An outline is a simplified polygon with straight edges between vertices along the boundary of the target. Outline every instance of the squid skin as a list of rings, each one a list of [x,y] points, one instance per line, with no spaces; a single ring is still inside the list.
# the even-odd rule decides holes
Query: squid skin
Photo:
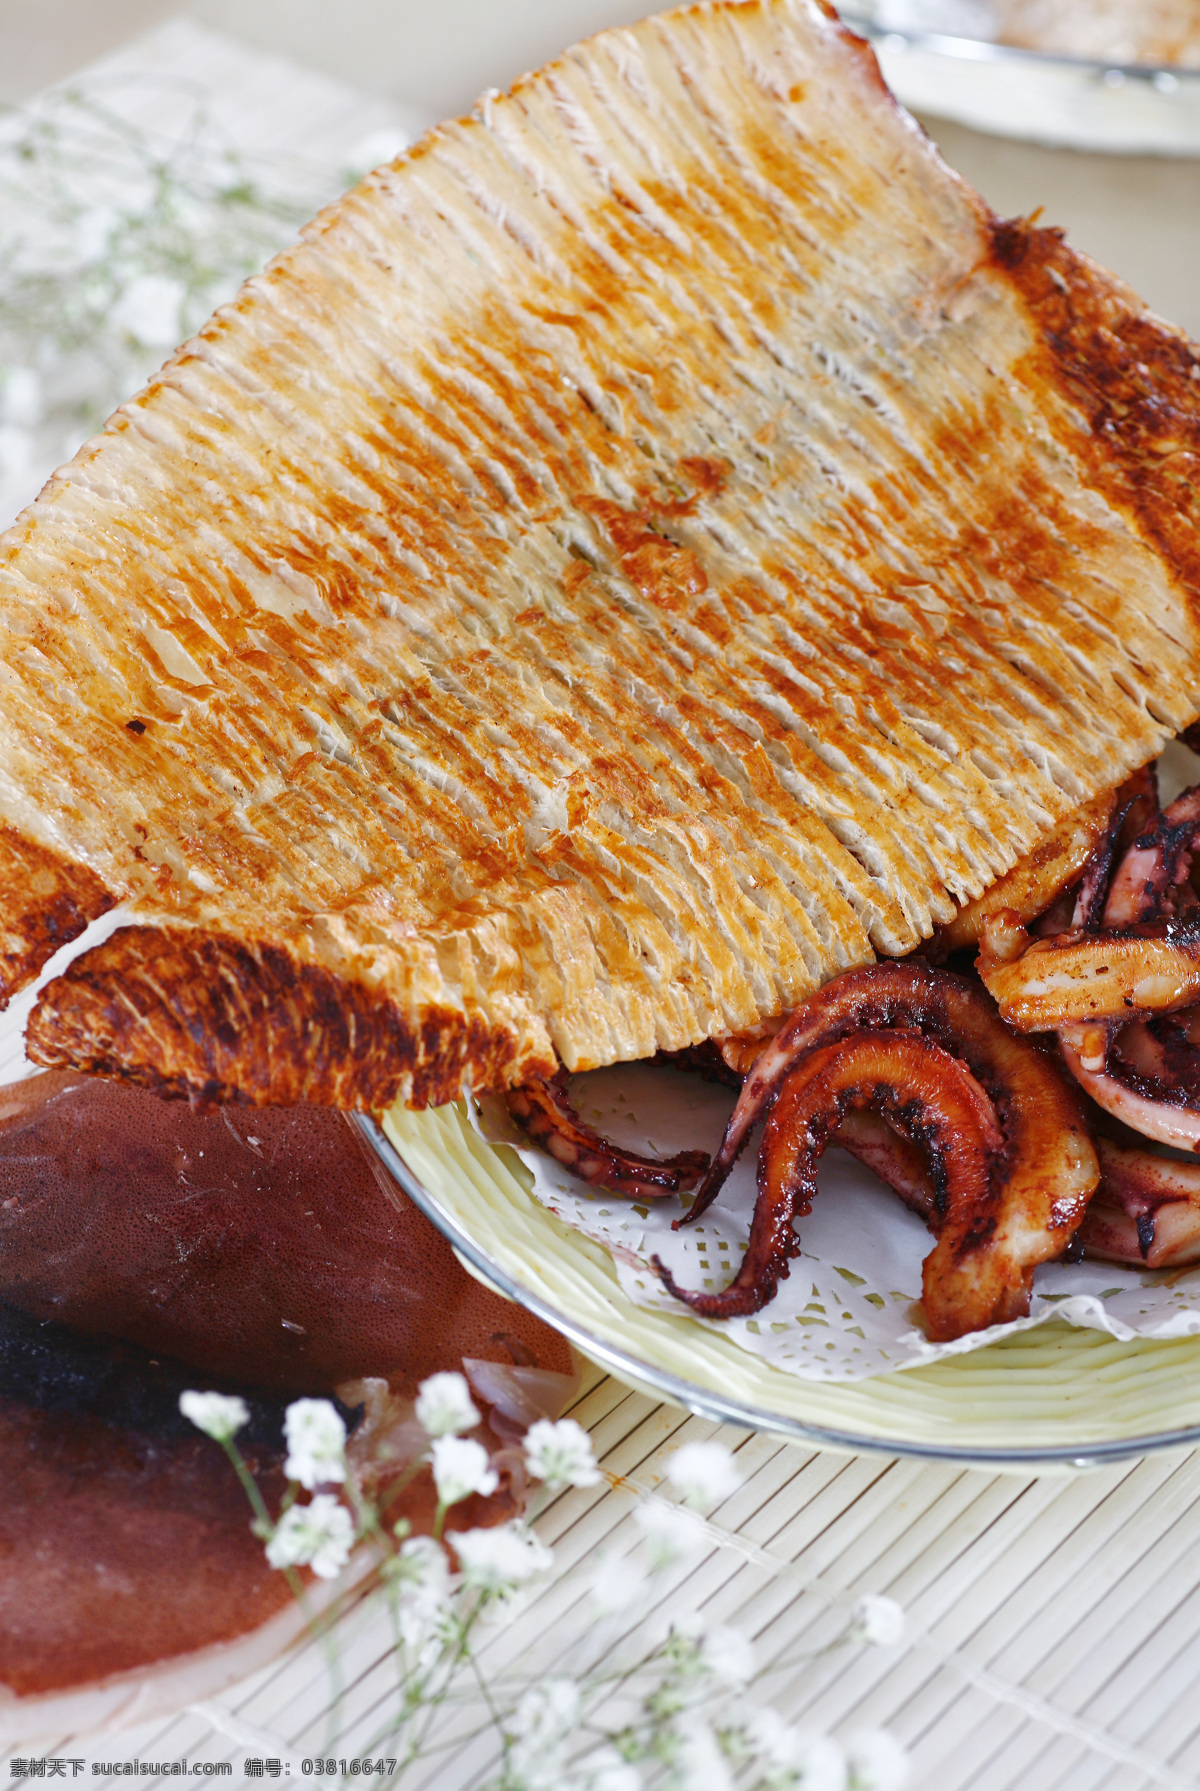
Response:
[[[1087,1026],[1065,1026],[1058,1031],[1059,1046],[1067,1068],[1085,1093],[1104,1111],[1142,1137],[1184,1150],[1200,1153],[1200,1098],[1195,1083],[1178,1075],[1172,1064],[1176,1053],[1143,1024],[1137,1023],[1117,1032],[1115,1042],[1106,1029]],[[1114,1042],[1129,1054],[1123,1068],[1113,1068]],[[1194,1058],[1195,1047],[1180,1045],[1179,1050]]]
[[[1183,792],[1165,810],[1148,817],[1144,830],[1130,845],[1113,872],[1101,922],[1104,928],[1115,928],[1157,919],[1176,908],[1190,868],[1191,854],[1200,833],[1200,785]]]
[[[933,1221],[936,1216],[936,1195],[927,1157],[918,1146],[895,1130],[881,1115],[865,1109],[853,1109],[847,1113],[831,1143],[851,1154],[897,1194],[911,1210],[927,1221]]]

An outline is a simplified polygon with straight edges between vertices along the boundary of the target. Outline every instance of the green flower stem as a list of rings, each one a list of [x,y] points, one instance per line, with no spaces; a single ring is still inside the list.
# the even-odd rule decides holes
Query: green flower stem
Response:
[[[313,1611],[304,1582],[295,1567],[284,1567],[283,1572],[312,1636],[322,1648],[329,1668],[333,1693],[323,1752],[328,1753],[331,1749],[333,1733],[333,1713],[340,1705],[344,1692],[338,1651],[333,1638],[334,1615],[332,1609],[322,1615]],[[249,1470],[234,1440],[231,1436],[222,1443],[255,1514],[254,1531],[265,1541],[272,1535],[276,1526],[255,1479]],[[295,1483],[289,1483],[290,1500],[285,1495],[284,1510],[294,1500],[296,1493]]]

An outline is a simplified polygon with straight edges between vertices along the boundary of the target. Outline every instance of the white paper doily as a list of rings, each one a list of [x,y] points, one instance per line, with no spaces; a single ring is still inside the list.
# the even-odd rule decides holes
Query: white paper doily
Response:
[[[1172,1275],[1125,1269],[1106,1263],[1048,1264],[1036,1273],[1030,1317],[943,1344],[931,1344],[920,1327],[921,1267],[934,1241],[921,1220],[875,1177],[845,1153],[831,1148],[820,1167],[820,1192],[810,1216],[799,1222],[802,1251],[772,1302],[754,1317],[721,1321],[693,1319],[718,1329],[739,1346],[804,1379],[857,1380],[977,1349],[995,1338],[1057,1318],[1122,1339],[1200,1334],[1200,1268]],[[757,1136],[747,1146],[714,1207],[693,1227],[671,1230],[683,1209],[679,1197],[637,1202],[592,1188],[570,1174],[517,1130],[500,1100],[486,1096],[471,1115],[488,1142],[514,1145],[533,1176],[536,1195],[554,1215],[610,1249],[623,1290],[634,1303],[678,1314],[684,1309],[663,1289],[649,1263],[657,1253],[683,1287],[719,1288],[733,1277],[746,1245],[754,1205]],[[734,1098],[732,1091],[677,1071],[635,1063],[572,1078],[572,1096],[583,1119],[623,1145],[659,1156],[690,1148],[716,1149]]]

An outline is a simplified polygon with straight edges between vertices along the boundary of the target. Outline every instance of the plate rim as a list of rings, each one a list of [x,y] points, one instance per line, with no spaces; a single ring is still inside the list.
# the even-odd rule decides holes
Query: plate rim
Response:
[[[488,1255],[459,1221],[421,1181],[383,1130],[380,1115],[358,1112],[346,1116],[369,1150],[377,1157],[397,1184],[480,1276],[492,1283],[499,1292],[526,1308],[618,1376],[652,1387],[674,1403],[705,1419],[783,1436],[795,1442],[844,1451],[1003,1469],[1066,1467],[1080,1471],[1169,1449],[1185,1449],[1200,1446],[1200,1425],[1080,1445],[1007,1449],[993,1446],[963,1447],[863,1434],[805,1421],[732,1399],[643,1360],[589,1331],[584,1325],[529,1288]]]

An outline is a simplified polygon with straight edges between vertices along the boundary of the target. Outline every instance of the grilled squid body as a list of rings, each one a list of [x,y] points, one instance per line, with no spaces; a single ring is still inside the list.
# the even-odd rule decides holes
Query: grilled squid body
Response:
[[[1031,941],[1012,914],[1004,912],[986,921],[979,970],[1005,1021],[1021,1032],[1056,1030],[1065,1025],[1124,1023],[1138,1015],[1174,1012],[1200,1002],[1200,926],[1176,921],[1137,923],[1122,931],[1077,932]]]

